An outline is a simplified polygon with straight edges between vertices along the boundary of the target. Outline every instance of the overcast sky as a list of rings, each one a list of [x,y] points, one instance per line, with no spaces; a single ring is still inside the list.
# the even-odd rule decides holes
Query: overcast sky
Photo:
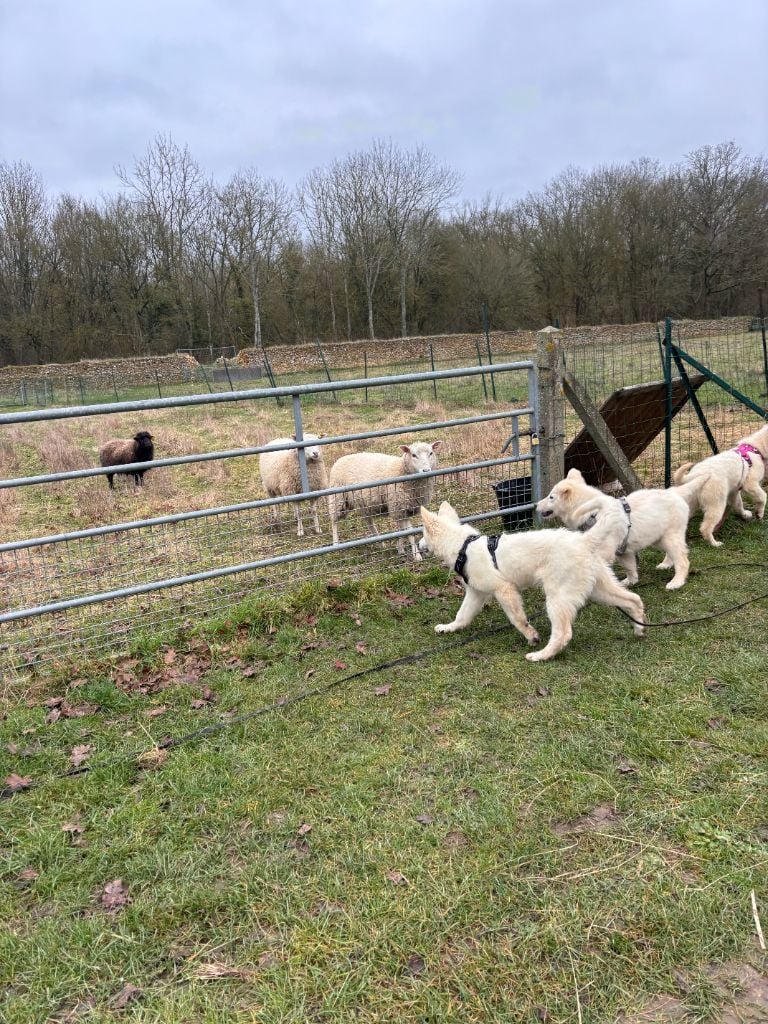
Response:
[[[701,145],[733,139],[749,154],[768,153],[768,0],[346,0],[63,0],[0,0],[0,161],[30,163],[51,190],[93,199],[120,189],[114,166],[131,167],[157,134],[170,135],[219,181],[249,166],[294,186],[307,171],[369,144],[373,137],[390,138],[405,149],[421,143],[463,176],[462,197],[475,200],[490,192],[511,200],[538,188],[569,164],[587,168],[649,156],[671,164]]]

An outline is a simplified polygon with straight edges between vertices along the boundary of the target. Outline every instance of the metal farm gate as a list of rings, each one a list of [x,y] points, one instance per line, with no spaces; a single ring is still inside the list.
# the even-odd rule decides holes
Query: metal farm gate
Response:
[[[531,510],[539,495],[537,366],[529,361],[285,387],[0,414],[0,492],[0,661],[3,668],[30,668],[83,650],[125,648],[137,635],[165,631],[227,615],[237,601],[268,601],[269,595],[316,580],[345,579],[411,565],[410,556],[397,555],[396,540],[419,532],[418,522],[398,530],[386,516],[373,534],[358,514],[341,523],[341,543],[331,543],[326,504],[339,488],[310,489],[305,450],[309,443],[322,446],[328,469],[339,455],[368,449],[396,453],[403,442],[442,440],[440,465],[428,475],[434,482],[433,506],[449,498],[464,518],[499,530],[501,505],[505,527],[531,520]],[[134,467],[148,470],[144,489],[134,489],[129,465],[111,492],[101,477],[115,470],[98,466],[98,442],[110,436],[130,437],[140,428],[154,433],[156,461]],[[256,458],[273,438],[292,436],[281,448],[298,452],[303,494],[262,498]],[[296,536],[295,502],[320,499],[322,535]],[[120,518],[137,501],[159,514]],[[383,483],[402,488],[404,480],[393,477]],[[308,443],[305,434],[323,432],[327,435]],[[216,448],[215,440],[238,443]]]

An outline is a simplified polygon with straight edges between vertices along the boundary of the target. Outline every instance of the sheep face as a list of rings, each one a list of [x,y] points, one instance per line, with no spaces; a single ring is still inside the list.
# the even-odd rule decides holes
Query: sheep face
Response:
[[[319,462],[322,458],[322,446],[314,445],[308,445],[304,450],[307,462],[312,463]],[[317,440],[326,435],[315,435],[307,432],[303,437],[304,442],[309,441]],[[291,439],[296,440],[295,434]]]
[[[413,475],[430,472],[436,468],[438,463],[436,452],[441,445],[442,441],[436,441],[431,444],[424,442],[418,442],[411,445],[402,445],[401,450],[403,454],[403,465],[405,472],[409,475]]]

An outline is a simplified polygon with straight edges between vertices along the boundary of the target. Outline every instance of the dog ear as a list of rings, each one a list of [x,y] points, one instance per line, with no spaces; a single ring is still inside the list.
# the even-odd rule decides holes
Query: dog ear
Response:
[[[460,522],[460,518],[458,514],[448,501],[443,501],[438,510],[438,516],[451,520],[455,522]]]
[[[434,524],[437,518],[437,516],[422,505],[420,508],[420,515],[424,526],[428,528]]]
[[[566,479],[571,479],[583,481],[583,476],[579,469],[575,468],[569,469]]]
[[[572,492],[572,488],[567,484],[560,484],[558,491],[558,497],[564,498],[568,498]]]

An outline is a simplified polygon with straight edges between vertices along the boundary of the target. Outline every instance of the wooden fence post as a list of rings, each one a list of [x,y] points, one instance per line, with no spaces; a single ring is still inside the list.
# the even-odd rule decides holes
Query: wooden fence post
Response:
[[[542,496],[547,495],[554,485],[564,477],[564,411],[565,401],[563,385],[564,361],[559,339],[560,329],[550,326],[536,333],[537,351],[536,356],[538,384],[538,433]]]

